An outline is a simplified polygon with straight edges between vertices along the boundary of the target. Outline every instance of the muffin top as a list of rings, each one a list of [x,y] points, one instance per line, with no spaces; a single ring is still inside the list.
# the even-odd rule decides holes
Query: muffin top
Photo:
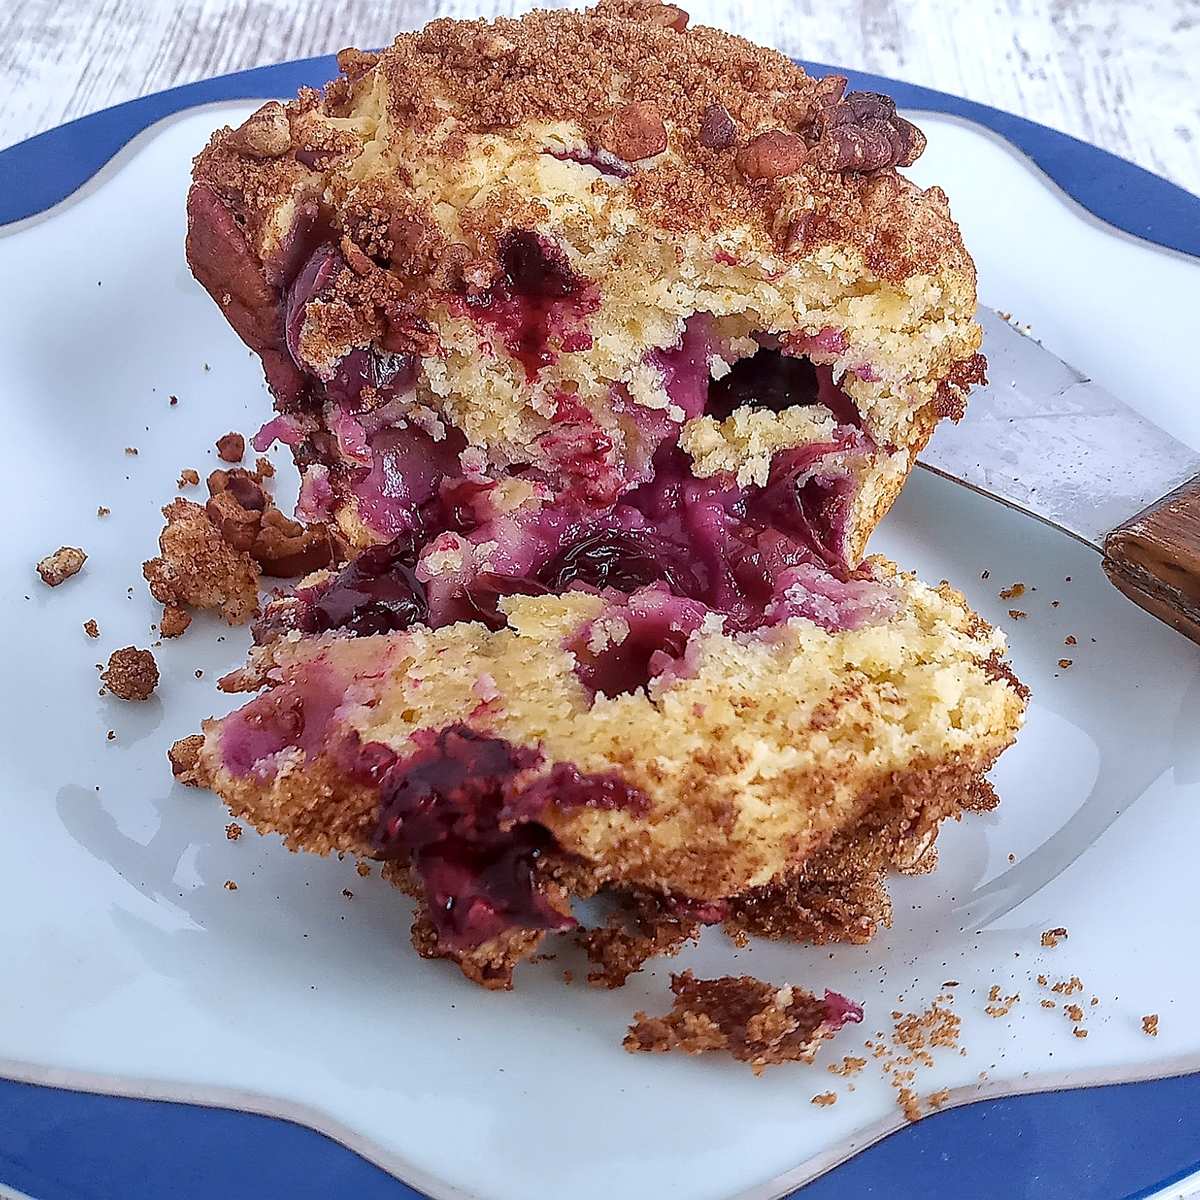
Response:
[[[646,224],[674,233],[710,235],[730,227],[783,265],[824,245],[845,248],[875,277],[893,281],[972,268],[940,189],[921,190],[895,172],[917,160],[926,140],[883,95],[846,92],[843,76],[815,79],[781,53],[713,28],[690,27],[684,10],[649,0],[604,0],[586,12],[551,10],[492,21],[435,20],[418,32],[402,34],[380,55],[348,50],[338,55],[342,74],[321,93],[308,89],[288,105],[268,104],[238,131],[220,131],[198,163],[197,178],[241,202],[267,259],[290,225],[278,211],[282,202],[321,192],[339,203],[354,245],[412,282],[444,282],[448,259],[494,259],[501,230],[538,224],[546,202],[525,182],[530,164],[548,156],[575,169],[562,176],[580,193],[604,194]]]

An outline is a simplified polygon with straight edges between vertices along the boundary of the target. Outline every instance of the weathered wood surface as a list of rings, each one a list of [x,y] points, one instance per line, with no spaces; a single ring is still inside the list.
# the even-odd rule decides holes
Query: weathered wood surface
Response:
[[[719,25],[808,59],[854,66],[942,89],[1029,116],[1105,147],[1200,193],[1200,0],[693,0],[683,2],[697,22]],[[516,0],[100,0],[0,0],[0,146],[82,114],[171,85],[256,65],[385,42],[399,29],[415,27],[436,15],[497,15],[532,6]]]

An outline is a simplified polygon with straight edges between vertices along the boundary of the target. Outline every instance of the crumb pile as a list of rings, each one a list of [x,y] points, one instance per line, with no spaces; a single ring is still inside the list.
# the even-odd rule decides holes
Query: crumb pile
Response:
[[[689,971],[672,976],[673,1008],[664,1017],[654,1018],[638,1012],[623,1043],[629,1052],[658,1052],[681,1051],[691,1054],[721,1051],[750,1064],[756,1076],[768,1065],[790,1062],[811,1062],[822,1042],[846,1025],[862,1021],[862,1009],[837,993],[826,991],[822,999],[790,984],[777,988],[750,977],[724,977],[708,980],[697,979]],[[814,1098],[814,1103],[832,1103],[830,1099]]]

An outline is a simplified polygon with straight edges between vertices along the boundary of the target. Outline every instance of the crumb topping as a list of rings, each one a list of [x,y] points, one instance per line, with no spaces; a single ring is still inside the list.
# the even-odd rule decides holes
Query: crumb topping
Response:
[[[123,700],[137,702],[148,700],[160,681],[158,667],[151,651],[129,646],[114,651],[110,656],[107,667],[101,674],[102,681],[110,693]]]
[[[671,987],[675,997],[671,1011],[659,1019],[638,1012],[623,1042],[629,1052],[661,1052],[680,1051],[690,1054],[720,1051],[749,1064],[757,1076],[768,1065],[789,1062],[811,1062],[823,1040],[833,1035],[846,1021],[861,1021],[861,1009],[828,991],[824,1000],[790,984],[779,988],[747,976],[702,980],[687,971],[672,976]]]
[[[84,551],[75,547],[64,546],[39,561],[36,568],[44,583],[50,587],[56,587],[79,572],[88,557]]]
[[[230,432],[218,439],[215,445],[219,458],[228,463],[236,463],[241,462],[245,454],[245,438],[241,433]]]

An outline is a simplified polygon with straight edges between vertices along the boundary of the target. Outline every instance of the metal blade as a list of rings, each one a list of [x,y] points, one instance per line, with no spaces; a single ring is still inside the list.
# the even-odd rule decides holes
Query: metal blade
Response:
[[[988,360],[989,384],[972,392],[965,417],[959,424],[942,423],[920,459],[920,465],[1051,524],[1100,549],[1109,531],[1200,473],[1200,453],[1179,442],[990,310],[980,307],[978,318],[984,330],[983,352]]]

